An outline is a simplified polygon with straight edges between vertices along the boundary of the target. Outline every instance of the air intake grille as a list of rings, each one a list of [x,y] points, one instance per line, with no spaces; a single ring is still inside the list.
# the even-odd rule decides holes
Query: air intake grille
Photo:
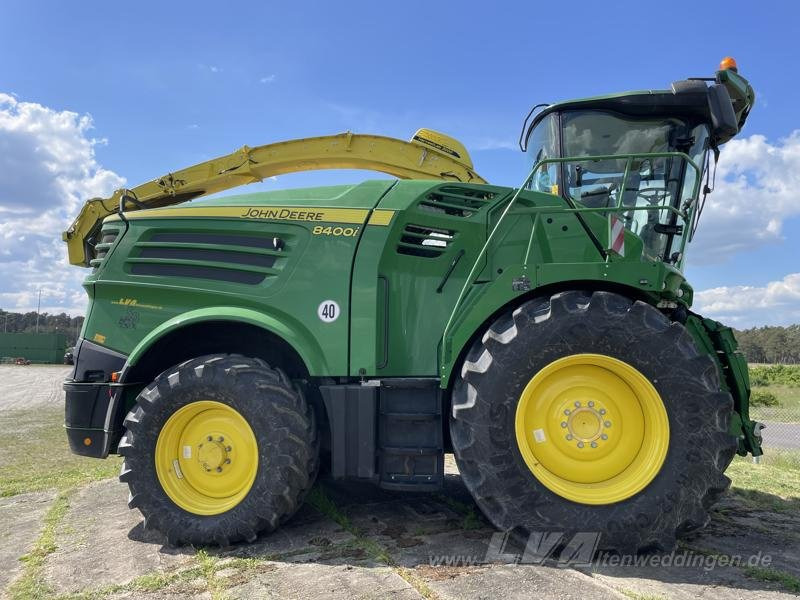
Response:
[[[434,228],[408,224],[404,229],[397,247],[397,253],[428,258],[436,258],[445,252],[458,233],[448,229]]]
[[[120,229],[102,229],[100,240],[94,245],[95,257],[88,263],[93,268],[93,272],[97,271],[103,262],[108,252],[116,240],[119,234]]]
[[[482,190],[455,186],[445,186],[428,195],[420,202],[419,207],[424,210],[466,218],[471,216],[495,197],[495,193]]]
[[[205,232],[167,232],[161,231],[149,237],[147,241],[137,242],[135,255],[128,259],[131,274],[138,275],[193,278],[251,285],[260,284],[268,277],[277,275],[282,267],[282,258],[286,256],[284,241],[279,237]]]

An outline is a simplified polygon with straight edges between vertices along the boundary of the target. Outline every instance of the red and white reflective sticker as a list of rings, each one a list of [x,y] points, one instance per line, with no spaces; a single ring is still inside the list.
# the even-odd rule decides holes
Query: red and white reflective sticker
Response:
[[[609,214],[609,245],[608,249],[620,256],[624,256],[625,252],[624,242],[625,236],[625,228],[623,222],[613,214]]]

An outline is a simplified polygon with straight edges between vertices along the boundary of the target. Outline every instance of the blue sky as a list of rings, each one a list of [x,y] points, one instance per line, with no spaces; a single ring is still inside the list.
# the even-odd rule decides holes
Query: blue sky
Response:
[[[800,197],[795,192],[800,176],[800,120],[796,106],[799,89],[793,75],[800,10],[795,2],[774,2],[768,11],[733,2],[671,2],[668,7],[638,2],[503,3],[469,2],[281,2],[238,4],[202,2],[71,3],[3,0],[0,24],[0,93],[9,97],[0,107],[0,179],[0,306],[9,310],[29,307],[34,289],[44,286],[48,309],[80,311],[82,271],[66,267],[57,247],[46,243],[74,213],[80,192],[103,193],[125,178],[129,186],[242,146],[349,130],[408,138],[420,126],[444,131],[467,144],[478,172],[493,183],[516,186],[524,177],[525,161],[515,146],[522,118],[532,104],[633,89],[665,88],[672,80],[712,74],[722,56],[733,55],[755,88],[759,99],[737,146],[723,149],[718,190],[703,220],[697,249],[689,247],[689,276],[707,313],[740,325],[800,322]],[[241,191],[359,181],[376,175],[349,171],[289,175]],[[47,212],[45,224],[27,225],[35,210]],[[26,236],[21,246],[37,249],[35,259],[19,252],[19,235]],[[61,150],[68,156],[63,165],[53,168]],[[60,189],[69,200],[47,196]],[[39,179],[54,178],[49,188]],[[42,160],[37,171],[29,161]]]

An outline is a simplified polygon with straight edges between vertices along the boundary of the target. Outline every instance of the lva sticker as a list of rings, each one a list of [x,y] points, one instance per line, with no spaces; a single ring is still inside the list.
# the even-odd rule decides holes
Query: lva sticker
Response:
[[[325,300],[318,306],[318,316],[321,321],[328,323],[333,322],[338,319],[340,312],[340,308],[337,302],[333,300]]]

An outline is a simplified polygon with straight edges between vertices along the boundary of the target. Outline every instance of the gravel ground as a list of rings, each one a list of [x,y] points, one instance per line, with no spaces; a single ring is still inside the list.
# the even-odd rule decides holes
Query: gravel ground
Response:
[[[30,365],[26,366],[10,365],[0,365],[0,410],[31,408],[49,404],[63,403],[63,392],[61,388],[63,381],[68,377],[73,367],[65,365]]]
[[[761,430],[764,442],[764,446],[767,451],[771,447],[782,449],[795,449],[800,448],[800,424],[793,423],[765,422],[765,429]]]
[[[517,564],[507,546],[502,553],[487,554],[497,534],[478,512],[458,474],[452,459],[448,456],[445,491],[432,495],[387,493],[372,486],[321,481],[315,492],[327,502],[310,501],[278,531],[250,543],[223,549],[169,548],[159,534],[144,528],[140,514],[127,508],[127,487],[111,478],[55,493],[41,492],[0,498],[0,597],[4,586],[15,598],[52,597],[83,592],[92,598],[174,600],[200,598],[395,598],[399,600],[477,598],[510,600],[536,597],[598,599],[714,598],[719,599],[795,598],[791,585],[753,576],[743,565],[722,564],[721,557],[738,557],[745,561],[770,556],[769,566],[800,579],[800,509],[784,500],[781,509],[770,510],[780,499],[763,493],[755,509],[752,498],[729,493],[714,510],[709,526],[683,541],[676,555],[656,556],[637,566],[617,566],[606,557],[568,568],[551,559],[539,564]],[[23,408],[64,401],[59,386],[69,367],[3,367],[0,371],[0,396],[3,408]],[[687,555],[694,561],[690,567],[678,562]],[[35,547],[34,560],[19,561]]]

